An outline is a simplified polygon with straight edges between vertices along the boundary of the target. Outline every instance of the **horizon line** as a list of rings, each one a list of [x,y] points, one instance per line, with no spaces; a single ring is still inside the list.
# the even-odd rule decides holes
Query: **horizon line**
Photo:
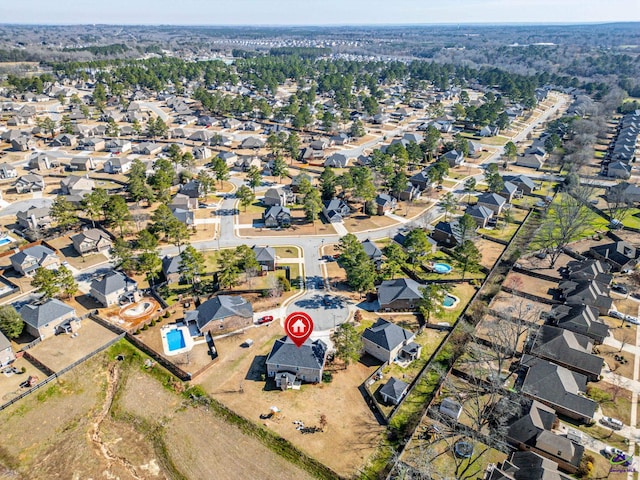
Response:
[[[156,27],[199,27],[234,28],[238,27],[251,28],[280,28],[287,27],[291,28],[306,27],[324,28],[339,27],[423,27],[446,26],[578,26],[582,25],[586,26],[618,24],[629,24],[640,23],[640,19],[636,20],[585,21],[530,22],[450,22],[428,23],[335,23],[309,24],[256,24],[236,24],[232,23],[222,24],[173,23],[101,23],[97,22],[63,23],[0,22],[0,26],[35,26],[58,27],[87,26],[128,27],[133,26]]]

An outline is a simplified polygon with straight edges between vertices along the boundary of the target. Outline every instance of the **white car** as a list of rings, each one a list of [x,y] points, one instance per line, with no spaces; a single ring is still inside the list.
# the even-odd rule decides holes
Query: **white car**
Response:
[[[606,426],[607,426],[614,430],[619,430],[623,428],[624,426],[623,422],[617,419],[610,417],[602,417],[599,422]]]
[[[609,316],[614,318],[624,320],[625,318],[625,314],[616,310],[610,310],[608,313]]]
[[[630,315],[625,315],[624,318],[624,320],[630,323],[638,325],[640,324],[640,320],[637,318]]]

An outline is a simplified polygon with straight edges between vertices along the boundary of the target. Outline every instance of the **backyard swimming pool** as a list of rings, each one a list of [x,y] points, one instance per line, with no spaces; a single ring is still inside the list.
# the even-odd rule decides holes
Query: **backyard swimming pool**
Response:
[[[0,238],[0,246],[2,246],[11,243],[15,241],[12,237],[8,236],[4,236],[6,237]]]
[[[452,308],[458,304],[459,300],[459,299],[453,295],[447,294],[443,300],[442,305],[446,308]]]
[[[452,267],[448,264],[444,263],[434,263],[433,267],[432,267],[434,272],[441,274],[446,274],[451,272],[452,271]]]
[[[172,329],[167,332],[166,336],[168,347],[169,352],[173,352],[180,349],[184,348],[186,345],[184,337],[182,330],[178,329]]]

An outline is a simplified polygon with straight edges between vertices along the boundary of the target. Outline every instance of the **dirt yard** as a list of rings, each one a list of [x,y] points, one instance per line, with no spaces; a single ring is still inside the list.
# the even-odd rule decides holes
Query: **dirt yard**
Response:
[[[507,276],[504,283],[505,286],[518,290],[527,292],[527,293],[551,300],[554,298],[556,288],[559,284],[511,271]]]
[[[357,387],[375,370],[375,366],[366,366],[360,363],[334,373],[333,380],[330,384],[304,385],[300,391],[267,390],[262,374],[266,372],[264,363],[276,339],[285,334],[280,324],[273,324],[248,330],[245,335],[216,340],[220,361],[196,380],[207,392],[235,411],[254,422],[262,422],[268,427],[313,457],[345,476],[353,475],[375,451],[384,430],[376,421]],[[308,426],[317,425],[321,414],[326,415],[328,425],[324,432],[310,435],[303,435],[295,429],[294,420],[301,420]],[[270,406],[277,406],[283,413],[278,420],[259,420],[259,414],[269,413]],[[255,341],[252,348],[240,347],[247,337]]]
[[[494,265],[497,260],[504,250],[504,246],[498,243],[485,239],[481,238],[474,242],[481,253],[482,254],[481,265],[487,268],[491,269]]]
[[[28,351],[32,356],[55,372],[59,371],[74,362],[103,345],[112,339],[116,337],[116,334],[100,325],[91,319],[87,318],[82,321],[81,328],[77,331],[78,335],[74,338],[67,334],[60,334],[46,339]]]
[[[226,423],[202,407],[185,407],[182,398],[166,389],[156,380],[134,365],[112,362],[107,355],[101,355],[65,375],[61,380],[24,399],[0,413],[0,432],[3,442],[0,470],[4,477],[9,471],[11,477],[36,478],[122,478],[149,479],[172,478],[220,478],[311,479],[308,474],[275,454],[257,439],[244,434],[236,427]]]

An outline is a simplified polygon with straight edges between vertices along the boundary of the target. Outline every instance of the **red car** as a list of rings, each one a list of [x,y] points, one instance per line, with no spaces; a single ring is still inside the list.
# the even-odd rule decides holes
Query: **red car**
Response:
[[[263,324],[271,322],[274,320],[274,317],[270,315],[262,317],[258,320],[258,324]]]

